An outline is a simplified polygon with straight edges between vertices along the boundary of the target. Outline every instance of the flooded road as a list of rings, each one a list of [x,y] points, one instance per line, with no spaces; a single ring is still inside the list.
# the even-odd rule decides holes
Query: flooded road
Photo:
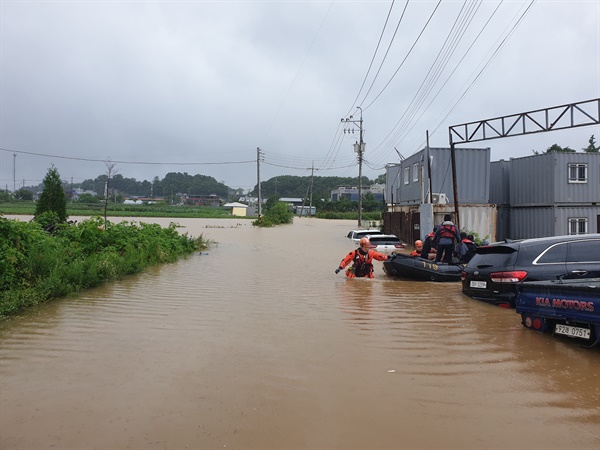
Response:
[[[32,309],[0,324],[0,448],[138,449],[229,448],[310,449],[493,448],[600,449],[600,351],[583,349],[522,327],[515,311],[491,306],[461,295],[459,283],[408,282],[388,278],[377,261],[375,280],[349,280],[333,271],[352,246],[345,236],[356,222],[296,218],[293,225],[266,229],[252,228],[250,221],[197,219],[141,219],[167,225],[171,220],[185,226],[182,231],[218,242],[213,248],[170,265],[152,268],[143,274]]]

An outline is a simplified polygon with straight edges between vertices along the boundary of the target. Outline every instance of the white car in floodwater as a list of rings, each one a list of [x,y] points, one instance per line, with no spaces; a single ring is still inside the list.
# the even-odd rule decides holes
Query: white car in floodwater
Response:
[[[364,229],[362,230],[352,230],[347,234],[347,238],[351,239],[354,242],[358,243],[362,237],[368,236],[371,235],[382,235],[383,233],[378,229]]]

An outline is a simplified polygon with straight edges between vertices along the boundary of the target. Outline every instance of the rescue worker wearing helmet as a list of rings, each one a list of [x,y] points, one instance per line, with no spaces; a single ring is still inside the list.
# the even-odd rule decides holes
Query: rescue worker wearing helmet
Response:
[[[423,242],[420,240],[416,240],[414,246],[415,246],[415,250],[413,250],[410,254],[411,257],[422,257],[423,246]]]
[[[349,278],[361,277],[374,278],[372,261],[375,259],[379,261],[384,261],[388,259],[387,256],[370,249],[370,241],[366,236],[360,239],[359,248],[347,254],[341,262],[339,266],[335,271],[336,275],[338,273],[352,263],[352,266],[346,270],[346,276]]]

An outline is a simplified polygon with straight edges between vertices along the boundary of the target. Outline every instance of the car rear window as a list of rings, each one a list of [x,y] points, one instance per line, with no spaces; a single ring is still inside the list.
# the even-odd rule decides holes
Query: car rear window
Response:
[[[517,250],[511,247],[499,246],[486,246],[484,247],[479,247],[476,254],[469,263],[469,267],[505,267],[514,265],[517,257]]]
[[[372,236],[368,239],[370,239],[371,244],[394,244],[399,242],[399,238],[387,237]]]
[[[355,233],[355,237],[357,238],[361,238],[366,236],[378,234],[381,234],[381,232],[371,230],[369,231],[365,230],[367,231],[363,231]]]

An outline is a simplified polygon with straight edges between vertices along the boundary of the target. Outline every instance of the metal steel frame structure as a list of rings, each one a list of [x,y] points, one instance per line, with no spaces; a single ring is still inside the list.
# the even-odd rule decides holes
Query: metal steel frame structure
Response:
[[[551,131],[600,124],[600,98],[589,100],[516,114],[456,125],[449,127],[449,137],[451,152],[451,158],[456,224],[460,228],[457,185],[456,180],[455,145],[459,144]],[[453,141],[453,136],[459,139]]]
[[[449,127],[450,144],[457,144],[544,132],[577,127],[600,124],[600,98],[590,100],[531,111],[479,121],[466,123]],[[455,136],[459,140],[454,140]]]

